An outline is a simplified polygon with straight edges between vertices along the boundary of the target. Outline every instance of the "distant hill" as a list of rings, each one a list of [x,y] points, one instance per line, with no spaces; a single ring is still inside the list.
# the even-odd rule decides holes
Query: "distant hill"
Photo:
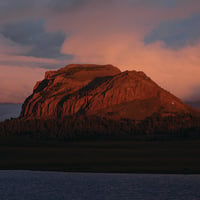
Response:
[[[186,101],[187,104],[195,108],[200,109],[200,99],[199,101],[195,101],[191,102],[192,101]]]
[[[18,104],[6,103],[0,103],[0,121],[2,121],[6,119],[14,118],[19,117],[21,110],[22,104]]]

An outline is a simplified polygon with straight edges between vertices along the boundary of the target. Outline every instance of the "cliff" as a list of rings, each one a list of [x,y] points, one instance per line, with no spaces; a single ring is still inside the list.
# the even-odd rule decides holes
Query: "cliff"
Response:
[[[154,114],[158,114],[162,116],[171,116],[187,114],[196,115],[199,113],[176,97],[160,87],[142,72],[132,71],[128,71],[122,72],[117,68],[111,65],[72,64],[58,70],[46,72],[44,80],[37,82],[33,90],[33,94],[26,99],[22,107],[21,118],[63,118],[61,117],[77,114],[92,115],[114,119],[123,119],[142,120]]]

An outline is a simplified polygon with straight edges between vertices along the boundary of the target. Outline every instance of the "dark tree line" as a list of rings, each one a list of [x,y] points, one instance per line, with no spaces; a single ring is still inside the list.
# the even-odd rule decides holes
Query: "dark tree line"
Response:
[[[123,119],[119,121],[103,118],[92,116],[67,116],[61,119],[19,119],[20,118],[8,120],[0,123],[0,135],[5,136],[22,135],[26,135],[31,137],[44,139],[48,139],[52,138],[61,140],[80,139],[94,138],[92,139],[106,138],[124,137],[124,138],[141,136],[144,137],[148,135],[169,135],[185,137],[189,137],[195,135],[200,137],[200,118],[195,118],[190,115],[185,114],[183,115],[170,116],[162,117],[158,115],[148,117],[142,121],[136,121],[128,119]]]

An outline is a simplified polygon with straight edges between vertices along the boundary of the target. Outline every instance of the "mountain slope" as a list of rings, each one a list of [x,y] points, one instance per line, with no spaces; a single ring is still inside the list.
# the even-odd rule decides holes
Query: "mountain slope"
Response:
[[[46,71],[44,80],[37,82],[33,90],[33,94],[26,99],[23,105],[21,115],[22,117],[26,116],[27,117],[38,117],[55,116],[57,115],[58,105],[68,96],[79,90],[85,86],[95,78],[103,76],[111,76],[120,73],[120,70],[115,67],[108,65],[103,66],[97,65],[73,65],[73,64],[55,71],[51,71],[47,72]]]
[[[161,116],[176,115],[181,115],[187,113],[193,115],[198,115],[198,112],[182,102],[181,100],[160,87],[142,72],[130,71],[121,72],[119,69],[111,65],[77,65],[69,65],[59,70],[47,72],[43,81],[37,83],[31,96],[27,98],[22,107],[21,117],[26,118],[48,118],[61,118],[68,115],[80,114],[89,115],[96,115],[101,117],[105,117],[113,119],[119,119],[126,118],[136,120],[142,120],[156,113],[160,114]]]

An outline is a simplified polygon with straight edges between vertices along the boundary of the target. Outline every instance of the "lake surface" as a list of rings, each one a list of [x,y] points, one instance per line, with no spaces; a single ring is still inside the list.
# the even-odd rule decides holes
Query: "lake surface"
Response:
[[[168,175],[134,174],[106,174],[84,173],[47,172],[19,171],[0,171],[0,199],[3,200],[130,200],[153,200],[157,199],[168,200],[200,200],[200,175]]]
[[[10,103],[4,104],[0,103],[0,121],[2,121],[6,119],[10,119],[11,117],[14,118],[18,117],[20,115],[21,109],[22,104],[8,104]]]

